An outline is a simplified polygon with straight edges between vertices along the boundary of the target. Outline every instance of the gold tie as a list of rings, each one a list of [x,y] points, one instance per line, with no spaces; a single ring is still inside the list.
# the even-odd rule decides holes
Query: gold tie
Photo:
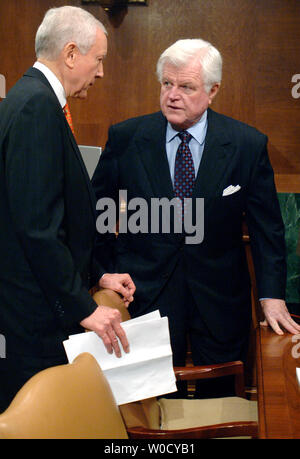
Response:
[[[74,131],[72,119],[70,111],[68,104],[67,102],[63,109],[65,116],[70,127],[72,131],[72,132],[74,136]]]

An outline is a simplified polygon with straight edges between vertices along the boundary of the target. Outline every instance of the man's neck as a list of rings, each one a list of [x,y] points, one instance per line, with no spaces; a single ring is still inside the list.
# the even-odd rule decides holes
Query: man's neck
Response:
[[[44,65],[50,70],[52,71],[54,75],[55,75],[62,85],[65,91],[67,98],[67,90],[64,77],[63,76],[63,72],[62,72],[59,64],[57,61],[53,61],[41,58],[38,58],[37,61]]]

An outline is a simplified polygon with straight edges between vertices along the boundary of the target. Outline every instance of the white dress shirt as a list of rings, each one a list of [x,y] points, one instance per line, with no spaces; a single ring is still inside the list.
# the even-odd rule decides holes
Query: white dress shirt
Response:
[[[36,68],[42,72],[49,82],[57,97],[62,108],[66,105],[66,98],[65,91],[61,83],[54,73],[45,65],[40,62],[36,61],[32,67]]]

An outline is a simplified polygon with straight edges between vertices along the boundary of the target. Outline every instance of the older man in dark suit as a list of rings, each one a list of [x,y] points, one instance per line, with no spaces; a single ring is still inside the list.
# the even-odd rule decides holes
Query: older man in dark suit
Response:
[[[143,116],[122,122],[110,128],[108,141],[93,178],[99,209],[104,208],[104,197],[116,202],[123,193],[127,202],[127,226],[120,221],[120,231],[116,239],[111,229],[107,234],[100,214],[98,222],[98,248],[111,270],[130,272],[137,289],[134,302],[129,307],[132,315],[136,316],[158,308],[162,314],[168,315],[175,366],[185,363],[187,332],[190,339],[194,364],[215,363],[245,358],[251,317],[250,283],[242,237],[242,222],[245,214],[249,230],[260,299],[267,320],[277,333],[282,333],[280,325],[292,333],[298,333],[300,328],[290,317],[284,302],[286,269],[285,261],[284,231],[273,179],[273,172],[267,155],[267,137],[250,126],[217,113],[208,108],[219,90],[221,79],[222,59],[219,52],[210,44],[201,39],[180,40],[166,50],[158,60],[157,71],[161,86],[161,112]],[[169,218],[165,197],[169,203],[175,198],[190,205],[182,219],[190,222],[181,233],[171,223],[169,231],[163,230],[164,219]],[[161,222],[153,222],[153,202],[161,199]],[[139,218],[145,221],[139,226],[132,223]],[[137,203],[149,209],[138,212]],[[176,209],[169,221],[175,224]],[[195,228],[194,241],[190,233],[191,228]],[[204,213],[202,209],[200,198],[204,198]]]
[[[100,285],[120,292],[126,304],[133,300],[134,284],[128,274],[107,274],[103,267],[92,258],[95,238],[95,198],[76,142],[63,111],[68,96],[85,98],[89,87],[99,78],[103,77],[103,60],[107,52],[107,38],[104,26],[85,10],[73,7],[62,7],[49,10],[37,32],[36,39],[37,61],[8,93],[6,98],[0,105],[0,188],[1,251],[0,264],[0,334],[5,337],[6,356],[0,360],[0,411],[6,408],[12,398],[25,381],[38,371],[67,361],[62,342],[71,334],[82,331],[86,328],[93,330],[103,339],[108,351],[121,355],[117,335],[127,353],[128,349],[127,338],[120,325],[120,312],[96,304],[87,290],[100,280]]]

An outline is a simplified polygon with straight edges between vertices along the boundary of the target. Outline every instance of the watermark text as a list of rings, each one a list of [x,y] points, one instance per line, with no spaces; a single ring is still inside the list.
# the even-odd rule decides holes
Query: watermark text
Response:
[[[0,98],[5,98],[6,96],[6,80],[4,75],[0,74]]]
[[[0,334],[0,358],[6,358],[6,340],[4,335]]]
[[[115,232],[117,223],[119,234],[129,233],[134,234],[142,233],[147,234],[160,234],[181,233],[185,235],[185,240],[186,244],[200,244],[204,238],[204,198],[197,198],[193,200],[190,198],[186,198],[182,201],[178,198],[169,199],[164,197],[162,198],[151,198],[150,202],[143,198],[137,197],[127,200],[127,190],[119,190],[119,200],[122,204],[120,213],[117,205],[112,198],[101,198],[97,201],[96,208],[100,213],[96,222],[97,231],[102,234]]]
[[[296,99],[300,98],[300,74],[295,74],[294,76],[293,74],[291,81],[292,83],[296,83],[292,88],[291,93],[293,98]]]

